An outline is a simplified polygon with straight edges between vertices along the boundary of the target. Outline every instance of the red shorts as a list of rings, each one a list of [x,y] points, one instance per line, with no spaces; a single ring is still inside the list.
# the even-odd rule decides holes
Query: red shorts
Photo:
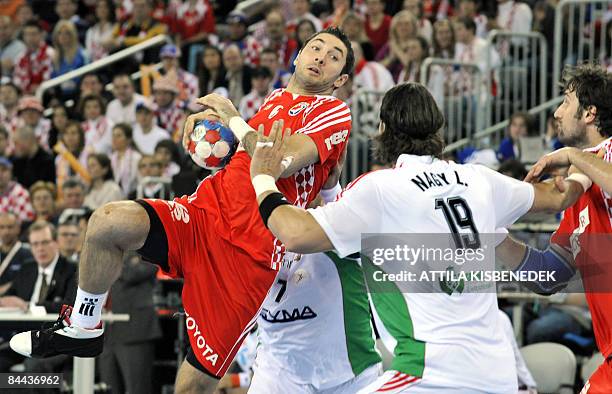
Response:
[[[261,248],[259,255],[269,250],[268,257],[262,261],[256,261],[250,254],[219,236],[215,230],[212,211],[193,205],[186,196],[173,201],[155,200],[143,200],[138,202],[148,211],[151,223],[151,230],[145,246],[139,251],[146,259],[158,264],[171,276],[184,278],[182,298],[186,316],[186,326],[191,346],[200,364],[211,375],[222,377],[226,372],[245,337],[254,326],[261,306],[277,274],[270,266],[273,247],[272,242],[268,245],[257,245],[263,242],[253,242],[253,248]],[[161,251],[163,242],[167,243],[167,260]]]
[[[612,393],[612,362],[611,358],[608,358],[600,365],[587,381],[580,394],[608,394]]]

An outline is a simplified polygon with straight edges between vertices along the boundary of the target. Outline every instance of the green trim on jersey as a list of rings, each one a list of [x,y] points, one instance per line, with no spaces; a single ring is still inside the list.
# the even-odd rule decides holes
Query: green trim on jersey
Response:
[[[380,356],[376,350],[370,316],[370,311],[367,290],[361,268],[356,260],[348,259],[343,259],[333,252],[325,253],[336,266],[342,290],[342,296],[344,319],[344,326],[348,359],[355,377],[369,367],[382,361]]]
[[[375,271],[382,271],[379,267],[373,264],[370,259],[362,254],[362,264],[369,292],[375,309],[385,328],[397,342],[394,352],[394,358],[390,368],[417,377],[422,377],[425,366],[425,356],[426,342],[414,339],[414,328],[409,309],[403,294],[395,283],[388,281],[373,281]]]

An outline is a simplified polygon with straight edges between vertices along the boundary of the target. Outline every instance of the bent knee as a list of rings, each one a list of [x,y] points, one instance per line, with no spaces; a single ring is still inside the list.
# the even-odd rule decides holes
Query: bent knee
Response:
[[[150,224],[148,215],[142,206],[133,201],[108,202],[103,206],[95,210],[89,221],[87,229],[87,241],[115,246],[123,250],[135,250],[141,247],[144,243],[149,232]]]

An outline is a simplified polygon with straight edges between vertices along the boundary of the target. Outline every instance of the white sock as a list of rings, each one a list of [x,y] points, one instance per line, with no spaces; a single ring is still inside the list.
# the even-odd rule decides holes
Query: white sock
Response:
[[[78,287],[77,293],[72,313],[70,317],[71,323],[82,328],[95,328],[100,323],[102,310],[103,307],[108,294],[108,292],[101,294],[92,294],[85,291]]]

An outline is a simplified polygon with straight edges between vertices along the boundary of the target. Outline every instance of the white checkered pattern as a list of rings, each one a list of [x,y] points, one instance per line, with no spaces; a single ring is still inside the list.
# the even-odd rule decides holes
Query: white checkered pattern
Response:
[[[10,212],[16,215],[21,221],[32,220],[34,217],[34,212],[30,200],[29,192],[20,184],[16,182],[11,182],[8,187],[6,192],[0,195],[0,212]]]

